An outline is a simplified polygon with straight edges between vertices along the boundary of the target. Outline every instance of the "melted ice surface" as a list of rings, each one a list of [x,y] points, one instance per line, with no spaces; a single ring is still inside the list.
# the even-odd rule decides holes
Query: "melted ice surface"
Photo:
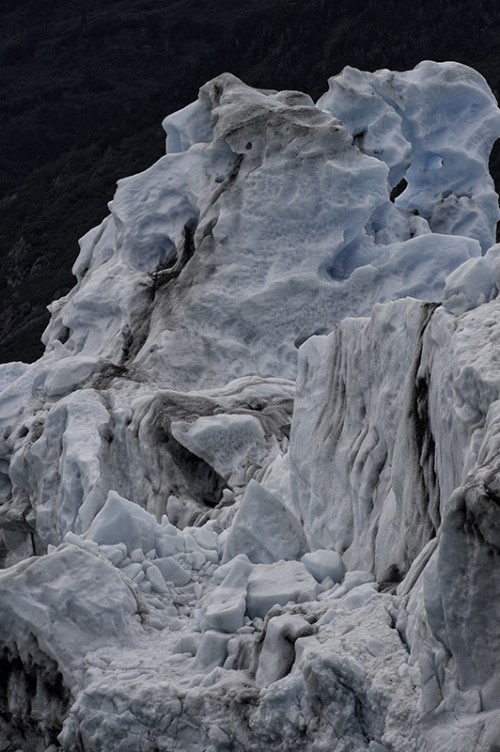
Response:
[[[483,78],[463,65],[426,62],[406,73],[342,71],[317,104],[300,92],[256,91],[227,73],[203,86],[197,101],[166,119],[167,154],[148,170],[120,182],[107,219],[82,239],[74,290],[52,305],[44,356],[33,365],[0,366],[0,597],[2,658],[0,735],[13,749],[206,752],[275,750],[398,752],[489,752],[498,736],[500,672],[498,541],[499,330],[500,247],[493,245],[499,205],[486,167],[492,144],[500,134],[500,112]]]

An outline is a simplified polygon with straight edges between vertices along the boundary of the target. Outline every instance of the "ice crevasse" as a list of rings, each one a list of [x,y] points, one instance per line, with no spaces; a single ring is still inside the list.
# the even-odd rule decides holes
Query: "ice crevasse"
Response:
[[[167,154],[145,172],[120,181],[107,218],[81,240],[73,291],[52,304],[43,357],[36,363],[0,365],[0,749],[40,752],[221,752],[225,750],[295,752],[490,752],[500,745],[500,466],[500,246],[494,244],[499,202],[487,169],[490,150],[500,134],[500,112],[484,78],[464,65],[426,62],[407,72],[343,70],[316,104],[306,94],[252,89],[227,73],[202,86],[197,102],[166,118]]]

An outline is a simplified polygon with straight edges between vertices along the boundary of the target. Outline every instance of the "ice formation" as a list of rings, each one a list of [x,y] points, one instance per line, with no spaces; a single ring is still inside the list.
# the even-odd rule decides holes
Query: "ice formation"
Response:
[[[82,239],[74,290],[52,305],[44,355],[37,363],[0,365],[0,645],[0,750],[32,752],[262,752],[490,752],[500,745],[499,439],[500,435],[500,246],[494,245],[499,209],[487,164],[492,144],[500,135],[500,112],[483,78],[460,64],[423,62],[414,71],[363,73],[346,67],[316,104],[301,92],[256,91],[227,73],[204,85],[196,102],[166,119],[167,155],[145,172],[120,182],[107,219]]]

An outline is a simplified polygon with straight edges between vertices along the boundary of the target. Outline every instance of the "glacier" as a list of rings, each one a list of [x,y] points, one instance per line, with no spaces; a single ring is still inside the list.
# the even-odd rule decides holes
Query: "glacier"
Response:
[[[487,169],[490,150],[500,134],[500,110],[484,79],[463,64],[424,62],[411,71],[366,73],[345,67],[316,103],[300,92],[252,89],[227,72],[202,86],[197,102],[166,118],[167,154],[145,172],[120,181],[106,219],[81,239],[74,289],[52,304],[44,354],[35,364],[0,364],[0,750],[32,752],[258,752],[271,748],[281,752],[493,752],[500,747],[500,462],[500,246],[495,243],[499,201]]]

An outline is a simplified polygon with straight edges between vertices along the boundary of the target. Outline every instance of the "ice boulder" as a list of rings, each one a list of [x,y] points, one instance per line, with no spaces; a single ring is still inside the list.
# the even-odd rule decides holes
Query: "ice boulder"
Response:
[[[187,570],[183,567],[171,557],[162,557],[155,560],[155,568],[159,570],[164,580],[178,586],[185,586],[190,580],[190,575]]]
[[[267,490],[253,479],[248,485],[240,507],[235,517],[227,538],[223,562],[227,562],[238,554],[243,553],[254,563],[270,563],[282,560],[299,559],[308,549],[307,543],[303,529],[297,518],[284,505],[277,495]]]
[[[237,414],[235,415],[223,414],[202,416],[193,422],[173,422],[171,426],[172,435],[184,446],[197,456],[202,458],[218,472],[222,477],[229,479],[237,466],[244,466],[251,462],[258,463],[264,459],[266,452],[264,441],[265,437],[261,422],[254,416]]]
[[[258,686],[263,687],[267,686],[288,674],[295,660],[295,642],[298,638],[313,635],[314,627],[301,616],[296,614],[285,613],[270,619],[268,623],[256,674],[256,682]]]
[[[341,583],[347,570],[342,557],[335,551],[323,549],[319,549],[311,553],[307,553],[302,557],[302,561],[309,572],[318,582],[322,582],[326,577],[330,577],[335,583]]]
[[[374,598],[378,596],[377,590],[373,583],[364,583],[350,590],[342,600],[342,605],[345,610],[349,612],[362,608]]]
[[[147,552],[155,548],[155,533],[157,525],[155,518],[148,512],[136,504],[122,497],[116,491],[110,491],[103,507],[94,519],[86,533],[86,537],[91,539],[97,543],[111,545],[119,543],[125,543],[129,553],[137,549]]]
[[[230,634],[225,634],[214,630],[210,630],[204,633],[199,645],[196,655],[196,665],[200,671],[208,673],[213,669],[224,664],[227,654],[227,645],[230,638]]]
[[[203,630],[213,629],[228,633],[233,633],[243,626],[246,608],[246,598],[248,578],[253,569],[253,565],[243,557],[237,557],[230,563],[230,567],[221,585],[211,592],[202,605],[200,621]]]
[[[486,258],[480,257],[466,261],[448,276],[445,285],[443,300],[443,306],[452,313],[458,315],[487,302],[492,298],[494,288],[491,268]]]
[[[247,592],[247,612],[250,618],[258,617],[263,618],[274,605],[285,605],[290,602],[302,603],[315,599],[319,590],[319,586],[315,579],[308,572],[303,563],[295,561],[279,561],[272,566],[261,564],[256,565],[249,578]]]
[[[155,546],[157,554],[161,558],[166,557],[170,557],[176,554],[184,553],[185,549],[184,538],[177,528],[166,521],[166,517],[165,516],[161,526],[157,526],[155,537]]]
[[[151,586],[153,591],[157,593],[163,593],[167,592],[167,588],[166,584],[165,579],[159,567],[152,565],[146,568],[146,577],[149,582]]]

